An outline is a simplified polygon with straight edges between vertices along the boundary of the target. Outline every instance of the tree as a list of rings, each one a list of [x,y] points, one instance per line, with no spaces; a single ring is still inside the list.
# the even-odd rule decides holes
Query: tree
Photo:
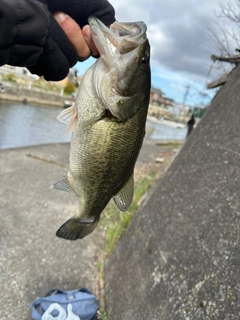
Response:
[[[74,84],[75,83],[69,82],[68,82],[64,89],[64,93],[67,94],[71,95],[74,91],[75,93],[76,88]]]
[[[218,64],[217,65],[218,70],[221,70],[222,76],[221,74],[220,78],[208,84],[208,88],[213,88],[223,84],[227,81],[231,72],[240,62],[240,0],[234,0],[225,4],[220,4],[220,8],[219,12],[216,12],[217,21],[215,22],[217,26],[217,32],[213,30],[209,29],[213,39],[216,47],[219,52],[219,55],[212,55],[211,59]],[[224,64],[224,62],[228,62],[228,65]]]

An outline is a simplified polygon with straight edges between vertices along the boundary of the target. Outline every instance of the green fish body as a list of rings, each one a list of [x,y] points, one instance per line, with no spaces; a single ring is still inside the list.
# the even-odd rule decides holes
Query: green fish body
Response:
[[[89,68],[83,78],[77,93],[75,105],[63,111],[58,118],[62,122],[69,124],[69,128],[72,132],[69,168],[69,172],[58,182],[54,184],[52,188],[73,192],[80,198],[77,213],[73,217],[63,224],[57,232],[58,237],[73,240],[84,237],[94,230],[100,218],[101,213],[112,197],[120,211],[126,211],[131,204],[133,196],[134,186],[133,176],[134,168],[143,141],[150,94],[150,49],[146,34],[146,27],[143,22],[129,23],[121,23],[115,22],[109,29],[94,17],[89,17],[89,23],[92,31],[93,39],[100,53],[100,57],[93,66]]]

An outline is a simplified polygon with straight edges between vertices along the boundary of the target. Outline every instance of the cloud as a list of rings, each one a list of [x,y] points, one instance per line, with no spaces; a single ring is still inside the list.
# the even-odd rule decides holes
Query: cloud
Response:
[[[210,33],[207,28],[215,28],[213,21],[215,16],[213,11],[219,9],[219,0],[203,0],[199,2],[187,0],[151,0],[145,1],[133,0],[129,1],[123,0],[114,0],[110,1],[114,6],[116,11],[116,18],[120,21],[131,21],[142,20],[147,24],[148,28],[147,32],[151,46],[151,65],[154,67],[167,67],[170,71],[187,73],[191,78],[198,76],[206,78],[209,72],[211,64],[210,55],[216,51],[210,39]]]
[[[191,92],[201,92],[206,88],[206,84],[217,77],[217,72],[211,70],[213,63],[210,58],[211,54],[218,54],[216,47],[213,42],[211,34],[209,30],[219,31],[214,20],[216,20],[215,12],[220,10],[219,2],[224,0],[202,0],[199,2],[192,0],[152,0],[145,1],[137,0],[110,0],[114,7],[116,12],[116,19],[120,22],[125,22],[144,21],[147,26],[147,33],[151,47],[152,85],[162,90],[168,97],[173,99],[178,102],[182,102],[186,86],[191,85]],[[190,100],[191,94],[187,102],[191,104],[197,103],[202,100],[201,93],[199,99],[195,98]],[[88,64],[85,61],[83,65],[79,64],[80,74],[83,74]]]

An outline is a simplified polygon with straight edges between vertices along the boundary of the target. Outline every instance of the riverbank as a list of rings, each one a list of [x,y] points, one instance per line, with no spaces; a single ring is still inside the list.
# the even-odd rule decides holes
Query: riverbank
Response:
[[[73,102],[74,101],[71,97],[64,95],[60,95],[60,93],[57,93],[40,89],[33,87],[29,87],[18,85],[11,85],[10,83],[4,82],[4,87],[5,91],[2,93],[0,93],[0,101],[17,102],[28,104],[33,104],[46,106],[57,107],[65,107],[65,101]]]
[[[68,167],[69,143],[64,144],[52,144],[15,149],[2,150],[0,159],[1,171],[0,201],[1,211],[4,215],[2,222],[2,228],[0,236],[0,269],[0,285],[2,289],[0,295],[0,319],[16,319],[21,320],[31,319],[28,305],[39,296],[44,296],[50,289],[57,288],[68,290],[87,286],[100,300],[103,292],[101,286],[102,281],[99,277],[99,260],[104,256],[106,229],[102,224],[89,236],[79,241],[71,242],[55,237],[55,232],[64,221],[75,213],[78,202],[76,196],[68,193],[49,189],[50,185],[55,182],[66,173]],[[135,179],[153,173],[158,177],[163,174],[178,150],[179,146],[166,144],[159,146],[150,141],[145,141],[137,162],[135,173]],[[155,158],[162,158],[162,162],[156,162]]]
[[[149,120],[156,123],[166,126],[174,128],[178,128],[181,129],[186,127],[186,124],[181,123],[179,122],[167,120],[163,118],[164,119],[159,119],[153,116],[148,115],[148,120]]]

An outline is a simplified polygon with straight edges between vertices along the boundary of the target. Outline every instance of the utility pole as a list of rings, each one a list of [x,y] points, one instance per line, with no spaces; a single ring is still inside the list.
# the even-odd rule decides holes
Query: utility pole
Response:
[[[188,94],[189,94],[190,86],[191,85],[187,85],[186,87],[186,91],[184,97],[182,105],[183,104],[184,107]]]

